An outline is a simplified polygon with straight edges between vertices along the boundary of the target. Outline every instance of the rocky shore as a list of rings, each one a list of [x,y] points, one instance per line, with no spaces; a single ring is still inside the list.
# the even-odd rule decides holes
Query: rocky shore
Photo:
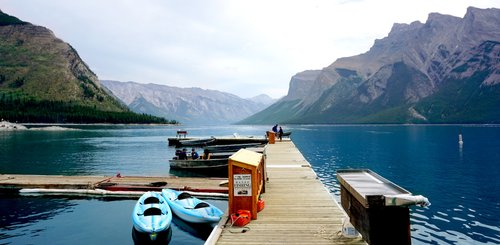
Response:
[[[13,123],[6,121],[2,120],[1,122],[0,120],[0,131],[5,130],[26,130],[27,128],[21,124]]]

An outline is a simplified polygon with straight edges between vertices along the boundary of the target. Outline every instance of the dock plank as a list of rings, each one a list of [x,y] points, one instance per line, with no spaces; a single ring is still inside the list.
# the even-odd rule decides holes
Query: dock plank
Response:
[[[291,141],[286,140],[266,146],[265,150],[268,181],[266,185],[266,193],[262,193],[262,198],[265,202],[265,207],[258,215],[258,220],[252,220],[246,227],[250,230],[243,232],[241,227],[231,227],[231,223],[220,224],[221,228],[220,234],[214,243],[223,245],[228,244],[367,244],[360,238],[346,238],[341,236],[342,224],[345,214],[339,205],[318,178],[311,166]],[[211,244],[212,240],[206,243]]]

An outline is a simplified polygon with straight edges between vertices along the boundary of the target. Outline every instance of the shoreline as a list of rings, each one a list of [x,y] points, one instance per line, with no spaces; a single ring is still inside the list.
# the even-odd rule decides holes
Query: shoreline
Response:
[[[159,124],[155,123],[149,124],[137,124],[139,123],[131,124],[126,124],[104,123],[15,123],[4,120],[0,120],[0,130],[30,130],[25,126],[115,126],[113,125],[120,126],[180,126],[180,124]]]
[[[28,128],[21,124],[16,123],[12,123],[4,120],[1,120],[0,123],[0,131],[7,131],[24,130],[28,130]]]
[[[25,126],[187,126],[182,124],[166,124],[152,123],[148,124],[132,123],[128,124],[122,123],[32,123],[34,122],[26,123],[14,123],[4,120],[0,120],[0,130],[5,130],[5,128],[10,127],[8,128],[15,127],[11,130],[27,129],[31,129]],[[347,127],[352,126],[494,126],[492,127],[500,126],[500,123],[438,123],[416,124],[411,124],[403,123],[399,124],[391,123],[386,124],[382,123],[374,124],[369,123],[367,124],[358,124],[354,123],[350,124],[334,124],[336,123],[328,124],[315,124],[308,123],[304,124],[284,124],[290,126],[314,126],[318,127],[331,126]],[[241,125],[248,125],[261,126],[265,124],[238,124]],[[211,126],[209,125],[197,125],[200,126]],[[239,125],[237,124],[231,124],[234,125]]]

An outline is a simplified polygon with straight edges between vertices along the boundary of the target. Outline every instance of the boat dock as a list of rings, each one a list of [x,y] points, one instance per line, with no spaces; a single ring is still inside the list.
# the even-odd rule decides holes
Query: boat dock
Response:
[[[227,187],[219,185],[227,178],[203,178],[199,177],[195,178],[187,177],[152,177],[130,176],[73,176],[51,175],[30,175],[0,174],[0,192],[42,193],[62,194],[63,193],[105,195],[126,195],[139,196],[146,191],[160,191],[164,188],[168,188],[193,192],[219,194],[223,196],[227,196]]]
[[[258,219],[252,221],[243,228],[232,226],[227,213],[226,213],[205,244],[333,244],[366,244],[361,237],[353,238],[342,237],[343,218],[348,217],[326,188],[317,177],[311,166],[290,139],[273,144],[268,144],[265,151],[268,182],[262,197],[265,202],[265,207],[258,215]]]
[[[252,221],[243,228],[234,226],[228,220],[228,211],[224,216],[209,237],[206,244],[343,244],[366,244],[361,237],[351,238],[342,236],[343,219],[347,217],[343,210],[319,179],[309,164],[290,139],[286,140],[267,145],[264,153],[268,180],[265,185],[265,192],[261,196],[265,203],[264,209],[258,213],[258,218]],[[0,174],[0,192],[15,192],[60,194],[69,192],[75,195],[124,195],[139,196],[145,191],[158,191],[164,188],[169,188],[194,192],[214,196],[218,195],[227,197],[228,189],[227,185],[223,185],[225,178],[155,177],[123,176],[81,176]]]

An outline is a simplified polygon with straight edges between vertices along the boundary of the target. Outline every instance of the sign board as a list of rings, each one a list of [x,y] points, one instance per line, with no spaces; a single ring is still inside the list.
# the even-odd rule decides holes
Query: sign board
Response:
[[[234,174],[233,176],[234,196],[252,196],[252,179],[251,174]]]

